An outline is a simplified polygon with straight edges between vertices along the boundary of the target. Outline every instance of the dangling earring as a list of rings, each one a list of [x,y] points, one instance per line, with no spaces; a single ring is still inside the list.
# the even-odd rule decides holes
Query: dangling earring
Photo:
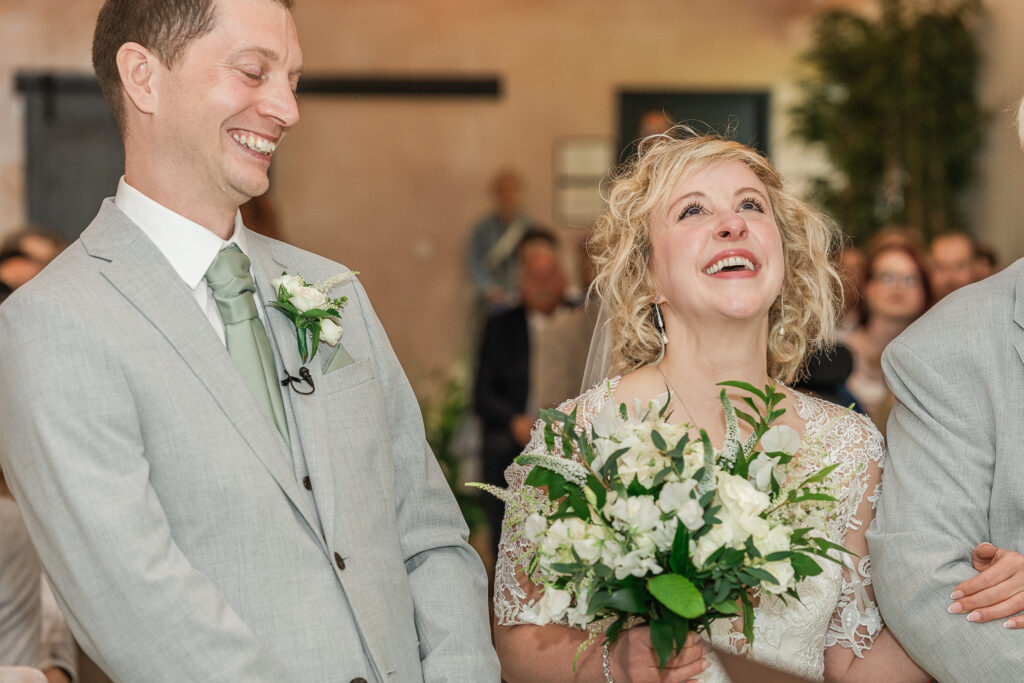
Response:
[[[780,325],[778,334],[781,338],[783,336],[785,331],[784,320],[784,289],[780,295]]]
[[[655,319],[656,328],[660,334],[661,340],[661,350],[655,364],[658,364],[664,358],[668,341],[664,321],[661,314],[659,305],[656,300],[653,304],[656,318]]]

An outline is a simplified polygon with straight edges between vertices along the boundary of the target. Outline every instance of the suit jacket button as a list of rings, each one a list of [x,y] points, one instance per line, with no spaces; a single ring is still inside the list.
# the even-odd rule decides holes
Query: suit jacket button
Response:
[[[302,482],[305,489],[309,491],[312,491],[312,487],[311,480],[309,476],[305,476]]]
[[[339,570],[345,570],[346,566],[344,561],[342,557],[335,551],[334,557],[336,564]]]
[[[352,680],[350,683],[367,683],[366,679],[361,677],[359,677]]]

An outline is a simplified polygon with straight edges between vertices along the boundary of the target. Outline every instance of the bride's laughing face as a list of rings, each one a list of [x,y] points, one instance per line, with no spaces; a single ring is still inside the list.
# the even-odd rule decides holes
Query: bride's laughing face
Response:
[[[716,163],[677,183],[666,200],[650,217],[650,234],[652,245],[651,269],[667,325],[671,328],[677,324],[705,326],[728,320],[735,321],[766,318],[770,307],[781,292],[784,273],[783,245],[765,187],[749,167],[740,160]]]

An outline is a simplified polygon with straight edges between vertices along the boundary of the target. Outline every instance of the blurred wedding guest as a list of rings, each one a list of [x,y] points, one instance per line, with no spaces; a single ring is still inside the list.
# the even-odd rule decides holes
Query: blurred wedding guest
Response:
[[[980,281],[994,274],[998,269],[998,257],[994,249],[988,245],[979,243],[975,243],[975,254],[972,266],[972,271],[973,281]]]
[[[4,671],[4,667],[32,667],[44,672],[47,683],[66,683],[77,680],[77,659],[75,643],[44,578],[41,567],[24,525],[18,508],[9,491],[0,470],[0,681],[18,680],[11,671]]]
[[[862,316],[861,305],[862,291],[865,279],[865,255],[862,249],[852,245],[843,248],[839,258],[838,269],[843,289],[843,308],[837,331],[837,337],[841,343],[853,331],[860,326],[860,321]]]
[[[567,279],[559,257],[557,240],[553,233],[531,226],[518,249],[519,272],[518,285],[520,305],[492,316],[486,322],[480,347],[474,390],[474,407],[483,424],[483,480],[499,486],[504,484],[504,471],[529,440],[531,428],[541,408],[555,407],[569,393],[577,391],[582,378],[591,329],[582,308],[566,305]],[[497,547],[504,507],[501,500],[488,495],[485,499],[493,543]]]
[[[934,237],[930,243],[928,276],[932,292],[937,302],[953,291],[975,281],[974,265],[976,253],[976,244],[971,236],[962,232],[945,232]]]
[[[17,249],[8,251],[0,251],[0,303],[12,292],[40,272],[43,266]]]
[[[497,173],[491,184],[494,205],[493,210],[479,220],[473,227],[467,251],[468,267],[472,282],[479,299],[492,310],[501,310],[513,305],[516,297],[516,249],[530,225],[521,205],[523,186],[522,178],[516,171],[506,168]]]
[[[864,324],[848,336],[846,343],[853,356],[853,371],[845,384],[857,403],[869,416],[883,434],[893,399],[882,374],[881,355],[886,346],[912,322],[925,312],[933,300],[922,257],[909,240],[902,242],[888,239],[869,254],[866,265],[866,280],[863,291]]]
[[[31,225],[14,232],[7,237],[0,246],[0,252],[19,252],[42,267],[50,263],[67,245],[63,238],[49,230]]]

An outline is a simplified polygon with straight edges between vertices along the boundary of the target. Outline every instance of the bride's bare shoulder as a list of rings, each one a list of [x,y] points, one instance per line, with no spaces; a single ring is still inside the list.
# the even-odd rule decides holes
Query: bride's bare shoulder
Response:
[[[612,395],[615,400],[629,404],[635,397],[644,400],[660,395],[666,391],[665,383],[659,372],[653,367],[648,365],[622,375],[613,390]]]

